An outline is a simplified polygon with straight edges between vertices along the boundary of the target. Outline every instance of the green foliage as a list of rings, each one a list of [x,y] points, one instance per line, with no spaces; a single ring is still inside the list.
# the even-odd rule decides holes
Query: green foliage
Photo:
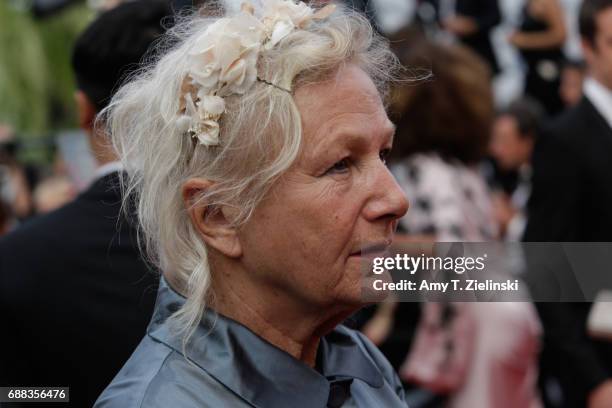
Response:
[[[39,34],[42,41],[47,63],[52,75],[48,83],[49,90],[48,105],[50,112],[50,128],[55,129],[76,126],[76,115],[73,96],[76,88],[71,66],[71,55],[74,42],[79,34],[91,20],[93,13],[84,6],[71,7],[56,16],[36,22]]]
[[[9,123],[16,129],[28,132],[43,131],[48,123],[48,109],[46,102],[48,93],[49,71],[41,39],[30,17],[12,9],[4,2],[0,2],[0,43],[1,49],[0,58],[0,122]]]
[[[20,134],[26,134],[39,137],[58,129],[75,126],[75,109],[73,100],[74,82],[70,64],[70,57],[73,44],[78,34],[89,23],[93,13],[83,4],[71,7],[54,16],[40,20],[34,20],[30,14],[13,9],[4,1],[0,1],[0,122],[8,123]]]

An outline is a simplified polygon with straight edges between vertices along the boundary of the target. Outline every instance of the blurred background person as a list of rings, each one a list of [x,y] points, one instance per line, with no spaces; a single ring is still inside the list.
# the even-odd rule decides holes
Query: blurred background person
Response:
[[[524,93],[540,102],[546,109],[549,114],[554,115],[562,110],[563,106],[559,93],[561,78],[561,73],[564,56],[562,48],[566,40],[567,32],[564,12],[558,0],[528,0],[523,8],[522,17],[522,22],[518,30],[510,35],[509,40],[520,52],[526,65],[526,73],[524,89]]]
[[[578,104],[582,98],[583,94],[583,85],[586,74],[586,67],[584,62],[579,60],[567,60],[563,67],[559,92],[562,101],[565,107],[572,107]]]
[[[498,232],[489,191],[479,167],[487,152],[494,112],[489,70],[485,62],[466,47],[419,43],[397,50],[403,65],[410,68],[422,66],[424,60],[431,61],[432,80],[426,83],[403,85],[396,90],[392,112],[397,124],[392,171],[411,201],[410,212],[400,220],[402,232],[416,242],[476,242],[497,240]],[[448,398],[448,407],[527,407],[538,401],[536,390],[539,325],[535,312],[529,303],[423,303],[420,326],[415,332],[412,320],[404,317],[413,315],[414,304],[399,304],[396,308],[389,337],[381,342],[381,349],[396,357],[401,354],[397,349],[403,347],[405,361],[401,374],[405,380]],[[443,345],[426,344],[427,333],[432,327],[449,332],[450,344],[442,350]],[[408,341],[401,345],[394,337],[412,329],[415,338],[411,351]]]
[[[121,167],[103,127],[94,126],[98,114],[108,103],[121,81],[136,68],[153,42],[164,33],[163,19],[172,13],[166,1],[141,0],[128,2],[100,15],[79,37],[74,48],[72,63],[78,86],[75,94],[81,127],[85,132],[98,165],[93,183],[72,202],[52,212],[34,219],[0,240],[0,306],[6,335],[1,339],[9,344],[2,346],[0,384],[7,385],[70,386],[70,407],[91,407],[96,398],[121,367],[141,339],[151,316],[158,281],[140,258],[136,243],[136,230],[131,221],[120,216],[121,196],[117,185]]]
[[[450,35],[451,39],[457,40],[473,50],[487,62],[491,73],[495,74],[499,73],[499,65],[491,41],[491,32],[501,21],[501,15],[498,0],[417,0],[417,16],[419,20],[425,27],[426,31],[438,30],[434,27],[439,26],[442,31]]]
[[[32,214],[32,196],[24,167],[18,161],[16,155],[17,146],[13,130],[9,125],[0,125],[0,197],[7,207],[8,214],[10,214],[7,228],[14,228],[20,220],[24,220]]]
[[[533,162],[532,194],[528,206],[528,220],[524,240],[550,242],[608,242],[612,241],[612,118],[612,0],[584,0],[580,12],[580,30],[588,77],[584,84],[584,96],[577,105],[566,112],[545,128],[535,147]],[[539,303],[538,307],[545,330],[545,350],[558,364],[552,367],[562,386],[564,407],[579,407],[600,408],[612,406],[612,342],[591,337],[586,330],[591,303],[569,303]]]
[[[501,18],[498,0],[455,0],[454,11],[451,7],[442,18],[442,24],[443,28],[457,37],[461,43],[469,47],[481,56],[488,64],[493,76],[499,72],[499,65],[491,43],[491,30],[501,22]],[[439,0],[441,7],[445,3],[452,4],[452,1]]]
[[[39,182],[35,188],[33,193],[34,211],[38,214],[44,214],[59,208],[73,200],[77,194],[76,190],[72,182],[67,177],[57,176],[51,176]]]
[[[520,241],[523,235],[526,222],[526,208],[531,189],[531,161],[534,145],[544,117],[544,111],[540,104],[530,99],[521,99],[512,103],[498,114],[493,124],[489,150],[490,154],[501,171],[516,174],[516,181],[509,191],[499,188],[493,193],[493,203],[494,211],[500,230],[500,236],[504,239],[510,241]]]
[[[433,236],[439,241],[489,241],[498,237],[487,186],[479,172],[479,163],[486,156],[490,128],[494,115],[489,69],[478,56],[465,47],[440,45],[428,42],[423,42],[398,49],[397,54],[405,67],[423,67],[424,61],[431,61],[432,80],[425,83],[397,88],[392,113],[397,115],[397,135],[394,148],[394,174],[411,200],[411,213],[399,222],[407,234]]]

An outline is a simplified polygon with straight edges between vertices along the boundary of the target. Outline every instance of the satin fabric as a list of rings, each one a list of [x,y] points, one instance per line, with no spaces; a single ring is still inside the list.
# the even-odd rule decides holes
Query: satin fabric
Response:
[[[302,408],[325,407],[406,407],[403,389],[397,375],[382,354],[360,333],[341,326],[321,339],[317,357],[317,371],[256,335],[244,326],[211,310],[207,311],[184,351],[181,339],[174,335],[166,320],[185,300],[161,279],[154,315],[144,338],[125,365],[98,399],[94,408],[126,408],[249,407],[270,408],[283,407]]]

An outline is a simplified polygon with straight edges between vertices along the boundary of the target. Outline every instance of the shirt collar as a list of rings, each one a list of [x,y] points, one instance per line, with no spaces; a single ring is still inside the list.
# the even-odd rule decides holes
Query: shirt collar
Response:
[[[612,129],[612,90],[611,90],[593,78],[590,77],[585,80],[584,87],[584,93],[600,114]]]
[[[362,344],[357,342],[347,327],[339,326],[331,333],[321,339],[319,347],[322,374],[269,343],[239,323],[208,309],[185,349],[187,357],[199,367],[256,407],[281,407],[291,400],[293,408],[322,407],[327,405],[330,392],[330,384],[348,380],[359,379],[376,388],[383,386],[382,374],[370,357]],[[153,318],[147,330],[149,336],[165,344],[183,356],[182,340],[174,335],[165,320],[184,303],[185,298],[173,291],[162,277],[160,284]]]
[[[97,168],[94,174],[94,180],[98,180],[110,174],[115,172],[119,172],[123,170],[123,164],[119,161],[112,161],[114,162],[109,162],[102,165]]]

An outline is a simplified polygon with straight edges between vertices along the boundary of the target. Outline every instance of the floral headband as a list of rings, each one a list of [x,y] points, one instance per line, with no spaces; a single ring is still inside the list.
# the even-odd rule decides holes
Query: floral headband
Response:
[[[291,0],[261,0],[263,5],[260,18],[256,17],[254,7],[248,3],[243,3],[240,11],[236,16],[220,19],[208,27],[204,33],[196,40],[196,44],[189,53],[189,70],[181,85],[181,90],[178,125],[181,131],[198,140],[201,145],[214,146],[219,144],[219,121],[225,110],[224,96],[246,93],[257,80],[284,91],[290,91],[257,77],[257,62],[260,52],[271,49],[294,30],[304,28],[313,20],[326,18],[335,10],[335,5],[328,5],[316,12],[303,2],[295,3]]]

